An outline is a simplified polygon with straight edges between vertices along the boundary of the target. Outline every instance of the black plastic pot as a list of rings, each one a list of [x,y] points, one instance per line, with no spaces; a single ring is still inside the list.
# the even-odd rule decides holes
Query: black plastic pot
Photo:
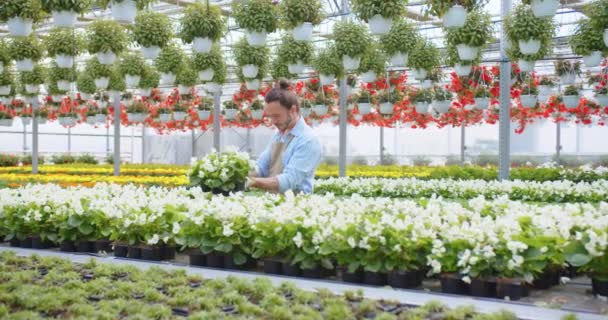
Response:
[[[536,289],[541,289],[539,290],[547,289],[554,285],[555,285],[556,272],[553,270],[545,270],[533,281],[532,286]],[[559,276],[557,276],[558,282],[559,280]]]
[[[81,241],[76,241],[76,248],[77,252],[93,252],[93,244],[91,241],[85,240],[79,240]]]
[[[401,271],[395,270],[388,273],[387,280],[388,285],[394,288],[415,288],[421,285],[422,281],[422,277],[420,272],[416,270],[417,271]]]
[[[60,251],[65,252],[75,252],[76,250],[76,246],[74,242],[72,241],[62,241],[60,244]]]
[[[592,278],[592,293],[598,295],[604,296],[608,296],[608,281],[602,281],[598,279],[594,278]]]
[[[477,297],[496,298],[496,281],[492,279],[472,279],[470,286],[470,295]]]
[[[53,247],[53,243],[48,240],[42,240],[41,237],[37,236],[33,236],[35,237],[32,237],[32,248],[37,249],[47,249]]]
[[[141,251],[141,259],[145,260],[156,261],[161,261],[161,248],[156,246],[145,246],[140,249]]]
[[[295,277],[298,277],[302,275],[302,271],[300,267],[297,265],[293,265],[289,263],[283,263],[282,267],[282,271],[283,275]]]
[[[442,292],[447,293],[454,294],[465,295],[469,293],[469,288],[468,284],[461,280],[460,276],[456,274],[442,274],[440,277],[441,286]]]
[[[189,253],[189,257],[190,265],[197,266],[207,266],[206,257],[207,256],[200,251],[201,250],[193,250],[193,251]]]
[[[141,259],[141,248],[137,246],[128,246],[127,252],[127,256],[128,258],[137,259]]]
[[[224,268],[225,255],[221,253],[216,252],[212,252],[208,254],[207,254],[206,258],[207,264],[208,267],[217,268]]]
[[[342,273],[342,281],[350,283],[363,283],[363,271],[361,270],[360,269],[350,274],[346,268]]]
[[[20,245],[18,245],[22,248],[32,248],[32,239],[31,237],[27,237],[27,238],[20,240]]]
[[[525,283],[518,280],[512,279],[497,279],[496,292],[496,298],[503,299],[507,297],[512,301],[516,301],[521,299],[523,297],[527,296],[528,289]]]
[[[365,271],[364,274],[363,279],[363,283],[370,285],[379,286],[383,286],[387,284],[387,275],[386,273],[376,272]]]
[[[283,262],[277,259],[268,258],[263,260],[264,272],[264,273],[271,274],[276,274],[280,275],[283,274]]]
[[[108,240],[103,239],[105,240],[100,240],[94,241],[93,248],[95,253],[102,252],[111,252],[112,250],[111,242],[112,241]]]
[[[10,240],[10,246],[13,247],[20,247],[21,241],[17,238],[15,237]]]
[[[174,260],[176,255],[176,246],[164,245],[161,248],[161,259],[164,260]]]
[[[257,261],[249,257],[246,257],[246,259],[245,263],[238,265],[234,262],[234,257],[231,255],[227,254],[225,255],[224,256],[224,267],[225,269],[236,270],[250,270],[255,269],[257,265]]]
[[[323,271],[321,267],[319,266],[316,267],[312,269],[302,269],[302,277],[309,278],[318,279],[323,278]]]
[[[114,246],[114,256],[117,257],[127,257],[128,247],[128,245],[127,244],[115,243]]]

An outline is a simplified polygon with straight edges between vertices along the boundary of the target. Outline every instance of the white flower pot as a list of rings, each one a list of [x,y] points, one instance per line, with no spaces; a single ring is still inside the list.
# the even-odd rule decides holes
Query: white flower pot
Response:
[[[96,53],[97,58],[99,63],[105,65],[110,65],[114,63],[117,57],[116,58],[116,54],[110,51],[106,51],[108,52],[100,52]]]
[[[211,68],[209,68],[198,72],[198,77],[200,81],[210,81],[213,79],[214,75],[214,70]]]
[[[133,23],[137,12],[136,3],[132,0],[125,0],[119,3],[111,2],[111,11],[113,19],[120,22],[127,23]]]
[[[325,86],[333,84],[335,77],[334,73],[329,75],[325,74],[320,74],[319,76],[321,85]]]
[[[56,62],[59,68],[72,68],[73,66],[74,61],[74,57],[72,56],[58,54],[55,57]]]
[[[196,53],[209,53],[211,50],[213,43],[213,42],[210,38],[206,37],[195,37],[193,40],[193,51]]]
[[[145,59],[152,60],[156,59],[159,56],[161,49],[159,46],[143,47],[144,46],[140,47],[140,48],[142,55]]]
[[[100,77],[102,78],[98,78],[94,79],[95,85],[98,90],[106,90],[109,84],[109,78],[107,77]]]
[[[381,114],[392,114],[394,109],[394,107],[393,103],[389,102],[384,102],[386,103],[381,103],[379,107],[379,110]]]
[[[457,63],[454,65],[454,69],[457,75],[460,76],[467,76],[471,73],[472,67],[473,66],[469,64],[465,64]]]
[[[393,20],[390,18],[386,18],[382,16],[379,14],[372,16],[368,21],[369,27],[372,34],[377,35],[383,35],[387,34],[390,30],[393,24]]]
[[[13,123],[13,119],[0,119],[0,126],[11,127]]]
[[[95,117],[96,122],[101,123],[106,123],[107,119],[107,116],[103,114],[97,114]]]
[[[553,90],[552,87],[545,85],[540,85],[538,86],[539,90],[539,94],[541,95],[545,95],[546,96],[551,95]]]
[[[362,82],[367,83],[376,81],[377,77],[377,76],[375,72],[371,70],[361,74],[360,77]]]
[[[96,124],[97,121],[96,120],[94,116],[90,116],[92,117],[87,117],[85,120],[86,123],[92,126]]]
[[[352,57],[345,55],[342,58],[343,67],[348,71],[350,71],[358,69],[360,64],[361,58],[360,56],[356,57]]]
[[[328,110],[328,106],[327,105],[323,105],[319,104],[320,105],[314,105],[313,109],[316,115],[322,116],[327,114]]]
[[[76,119],[72,117],[58,117],[59,124],[63,126],[74,126],[76,123]]]
[[[40,85],[34,84],[25,84],[25,91],[30,94],[38,94],[40,90]]]
[[[165,123],[169,122],[171,118],[171,114],[159,114],[159,119],[161,123]]]
[[[149,97],[151,94],[152,89],[150,88],[139,88],[138,90],[138,94],[142,97]]]
[[[536,61],[532,60],[531,61],[529,60],[519,59],[518,62],[518,66],[521,72],[530,72],[534,71]]]
[[[252,110],[251,113],[252,118],[256,120],[261,120],[263,117],[264,110]]]
[[[224,109],[224,118],[228,120],[232,120],[235,119],[236,115],[238,111],[239,110],[235,109],[229,108],[231,109]]]
[[[535,95],[521,95],[520,98],[521,104],[525,107],[530,108],[535,107],[538,101],[538,97]]]
[[[359,102],[358,104],[357,102],[357,107],[359,114],[364,115],[371,113],[372,108],[372,104],[368,102]]]
[[[177,121],[182,121],[186,119],[187,114],[188,113],[179,111],[177,112],[173,112],[173,119]]]
[[[536,17],[542,17],[553,16],[556,12],[559,7],[559,0],[531,0],[531,6],[533,13]]]
[[[146,118],[146,114],[142,113],[127,113],[127,117],[129,122],[133,122],[137,123],[144,122],[145,118]]]
[[[595,97],[596,102],[602,107],[608,106],[608,95],[601,94],[597,94]]]
[[[466,20],[467,12],[465,8],[459,5],[454,5],[444,14],[443,19],[443,23],[444,27],[449,28],[459,28],[464,26]]]
[[[125,81],[128,88],[134,88],[138,87],[141,79],[141,76],[137,75],[125,75]]]
[[[474,60],[477,56],[479,51],[479,48],[466,45],[467,44],[459,44],[457,45],[456,45],[458,53],[459,58],[462,60],[466,61],[470,61]]]
[[[518,43],[520,52],[525,55],[533,55],[537,53],[540,49],[541,44],[540,40],[532,39],[531,39],[527,41],[523,40],[519,40]]]
[[[0,96],[0,102],[5,105],[10,104],[13,99],[13,97],[5,96]]]
[[[259,89],[261,85],[261,81],[258,79],[252,79],[247,81],[246,82],[246,87],[250,90],[257,90]]]
[[[312,23],[308,22],[304,22],[292,30],[292,34],[295,41],[309,41],[312,39],[313,31],[313,27]]]
[[[299,74],[303,72],[306,66],[300,61],[296,62],[298,63],[288,64],[288,69],[289,73],[294,74]]]
[[[591,55],[584,56],[582,57],[583,61],[586,66],[586,67],[591,68],[599,66],[602,61],[602,52],[600,51],[595,51],[590,54]],[[546,0],[544,1],[548,1],[550,0]]]
[[[185,95],[190,93],[190,87],[188,86],[180,85],[179,84],[178,89],[180,95]]]
[[[560,76],[560,80],[561,84],[565,85],[569,85],[574,83],[576,79],[576,73],[572,72],[568,72]]]
[[[33,71],[34,67],[34,62],[31,60],[33,59],[25,58],[27,59],[20,60],[16,60],[16,70],[20,72],[28,72]]]
[[[75,26],[77,19],[77,13],[73,11],[61,10],[63,11],[54,11],[50,14],[52,14],[53,22],[56,27],[60,27],[71,28]]]
[[[0,96],[7,96],[9,95],[11,91],[11,86],[9,85],[5,85],[7,86],[0,86]]]
[[[175,81],[176,77],[176,74],[172,73],[161,73],[160,83],[163,85],[173,85]]]
[[[62,102],[63,100],[63,95],[52,95],[51,98],[53,102],[58,103]]]
[[[210,93],[214,93],[221,92],[222,88],[222,85],[217,83],[211,82],[207,82],[209,83],[205,84],[205,89]]]
[[[32,117],[27,116],[25,117],[21,117],[21,119],[23,126],[26,126],[30,124],[32,120]]]
[[[421,83],[421,88],[426,89],[427,89],[433,86],[433,84],[431,80],[422,80]]]
[[[412,72],[414,79],[419,80],[424,80],[427,76],[428,73],[427,72],[425,69],[413,69]]]
[[[197,111],[198,118],[201,120],[208,120],[211,114],[211,112],[207,110],[201,110]]]
[[[421,114],[425,114],[429,112],[429,103],[427,102],[416,102],[415,105],[415,109],[417,113]]]
[[[488,108],[491,100],[491,98],[487,97],[482,97],[480,98],[475,98],[475,108],[479,110],[484,110]]]
[[[404,67],[407,65],[408,59],[408,54],[399,52],[393,55],[389,58],[390,65],[393,67]]]
[[[90,100],[92,97],[92,95],[87,93],[80,92],[80,96],[82,100]]]
[[[10,36],[27,36],[32,33],[32,29],[33,21],[29,19],[25,20],[19,17],[12,17],[7,20],[7,25]]]
[[[65,80],[58,80],[57,83],[57,88],[60,90],[69,91],[71,88],[71,84],[69,81]]]
[[[261,47],[265,45],[266,45],[267,33],[265,32],[259,32],[248,30],[246,30],[245,33],[246,39],[248,43],[252,46],[257,47]]]
[[[434,100],[432,104],[432,108],[441,114],[448,112],[451,105],[451,101],[449,100]]]
[[[309,115],[310,117],[311,112],[312,112],[311,108],[302,108],[301,111],[302,117],[307,118]]]
[[[604,28],[603,39],[604,43],[608,48],[608,28],[606,28],[605,30]]]
[[[40,117],[36,117],[37,121],[39,125],[46,124],[47,122],[47,118]]]
[[[568,108],[574,108],[578,106],[580,99],[581,98],[577,95],[566,95],[568,96],[563,96],[563,101],[564,105]]]
[[[244,77],[247,78],[254,78],[257,76],[259,71],[259,67],[255,65],[251,64],[247,64],[242,66],[242,72]]]

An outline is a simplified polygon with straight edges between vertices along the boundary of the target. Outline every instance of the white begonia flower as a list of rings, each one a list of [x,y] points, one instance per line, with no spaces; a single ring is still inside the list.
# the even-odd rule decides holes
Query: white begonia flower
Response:
[[[177,234],[179,233],[181,228],[179,223],[178,222],[174,222],[172,226],[172,232],[173,234]]]
[[[51,207],[47,205],[45,205],[43,210],[44,210],[45,213],[50,213],[51,211]]]
[[[294,241],[295,245],[299,248],[301,248],[303,244],[303,240],[302,235],[300,232],[297,232],[296,236],[294,236],[292,240]]]
[[[228,223],[230,224],[226,224],[223,226],[223,230],[222,232],[223,236],[228,237],[232,236],[234,234],[234,230],[232,228],[232,223]]]
[[[165,244],[167,244],[170,238],[168,237],[170,236],[164,236],[166,237],[162,237],[164,238],[162,239]]]
[[[152,245],[153,245],[157,244],[159,240],[159,236],[158,234],[154,234],[152,238],[150,239],[148,239],[147,244]]]
[[[351,248],[355,248],[357,245],[356,241],[353,237],[349,237],[347,240],[347,242],[350,246]]]
[[[471,278],[468,276],[466,276],[462,278],[462,281],[468,284],[472,283],[471,282]]]

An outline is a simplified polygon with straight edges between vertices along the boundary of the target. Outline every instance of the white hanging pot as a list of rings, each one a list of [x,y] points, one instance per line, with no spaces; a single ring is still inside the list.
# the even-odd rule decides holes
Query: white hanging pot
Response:
[[[566,95],[568,96],[563,96],[563,101],[564,105],[568,108],[574,108],[578,106],[580,99],[581,98],[577,95]]]
[[[255,65],[251,64],[247,64],[242,66],[242,72],[244,77],[247,78],[254,78],[257,76],[259,71],[259,67]]]
[[[518,61],[518,66],[521,72],[530,72],[534,71],[536,61],[532,60],[528,60],[520,59]]]
[[[591,68],[599,66],[602,60],[602,52],[600,51],[594,51],[589,55],[587,55],[582,57],[583,61],[586,66],[586,67]]]
[[[138,87],[141,79],[141,76],[137,75],[125,75],[125,81],[128,88],[134,88]]]
[[[602,107],[608,106],[608,95],[601,94],[597,94],[595,97],[596,102]]]
[[[10,36],[27,36],[32,33],[32,29],[33,21],[29,19],[24,19],[20,17],[12,17],[7,20],[7,25]]]
[[[47,118],[39,117],[40,116],[36,117],[37,121],[39,125],[46,124],[47,122]]]
[[[20,72],[29,72],[33,71],[34,67],[34,62],[31,60],[33,59],[25,58],[27,59],[20,60],[16,60],[16,70]]]
[[[259,32],[248,30],[246,30],[245,33],[246,39],[249,44],[250,45],[256,47],[261,47],[265,45],[266,45],[267,33],[265,32]]]
[[[92,117],[87,117],[85,120],[86,123],[92,126],[96,124],[97,121],[96,120],[94,116],[90,116]]]
[[[312,23],[308,22],[304,22],[292,30],[292,34],[295,41],[299,41],[303,42],[306,41],[310,41],[312,38],[313,31],[313,27]]]
[[[457,63],[454,65],[454,69],[457,75],[460,76],[468,76],[470,73],[472,69],[472,65],[468,64],[465,64]]]
[[[112,1],[111,6],[111,11],[113,19],[120,22],[127,23],[133,23],[137,12],[136,3],[132,0],[124,0],[118,3]]]
[[[251,90],[257,90],[260,88],[261,82],[259,79],[253,79],[246,81],[246,87]]]
[[[140,47],[140,52],[141,50],[142,55],[145,59],[152,60],[156,59],[159,56],[161,49],[159,46],[143,47],[144,46]]]
[[[327,114],[328,110],[328,106],[326,105],[319,104],[313,106],[313,109],[316,115],[322,116]]]
[[[161,123],[166,123],[170,121],[171,115],[172,114],[168,114],[166,113],[164,114],[159,114],[159,119]]]
[[[208,120],[210,116],[211,112],[207,110],[201,110],[197,111],[198,118],[201,120]]]
[[[176,77],[177,76],[173,73],[163,73],[165,72],[161,73],[160,83],[163,85],[173,85],[175,81]]]
[[[211,82],[209,82],[205,84],[205,89],[210,93],[216,93],[221,92],[222,86],[222,85],[217,83]]]
[[[352,57],[345,55],[343,55],[342,59],[343,67],[348,71],[350,71],[358,69],[360,64],[361,58],[360,56],[356,57]]]
[[[72,126],[76,124],[76,119],[72,117],[58,117],[59,123],[60,125],[65,126]]]
[[[302,117],[307,118],[311,113],[312,112],[311,108],[302,108],[301,111]]]
[[[521,95],[520,98],[521,103],[524,107],[531,108],[535,107],[538,101],[538,97],[535,95]]]
[[[393,103],[389,102],[384,102],[386,103],[381,103],[379,107],[379,110],[381,114],[392,114],[394,109]]]
[[[477,56],[479,51],[479,47],[474,47],[464,44],[458,44],[456,46],[458,53],[459,58],[462,60],[466,61],[470,61],[474,60]]]
[[[74,57],[72,56],[59,54],[54,57],[59,68],[72,68],[74,63]]]
[[[214,75],[214,70],[211,68],[209,68],[198,72],[198,77],[200,81],[210,81],[213,79]]]
[[[297,63],[289,64],[288,65],[288,69],[289,73],[294,74],[299,74],[303,72],[306,66],[305,65],[302,61],[297,61]]]
[[[359,114],[364,115],[371,113],[372,108],[372,104],[368,102],[359,102],[358,104],[357,102],[357,107]]]
[[[419,80],[424,80],[427,76],[427,71],[424,69],[416,69],[412,70],[412,71],[414,79]]]
[[[211,50],[213,42],[210,38],[206,37],[195,37],[193,40],[193,51],[196,53],[209,53]]]
[[[377,79],[377,76],[375,72],[370,70],[360,75],[361,79],[361,81],[366,83],[373,82]]]
[[[0,86],[0,96],[7,96],[9,95],[11,91],[11,86],[9,85],[5,85],[7,86]]]
[[[606,28],[605,30],[604,28],[603,39],[604,43],[608,48],[608,28]]]
[[[189,86],[179,85],[178,86],[178,90],[180,95],[185,95],[190,93],[190,88]]]
[[[520,52],[525,55],[533,55],[537,53],[540,49],[541,44],[540,40],[532,39],[530,39],[526,41],[524,40],[519,40],[518,43]]]
[[[80,92],[80,98],[83,100],[90,100],[92,97],[92,95],[87,93]]]
[[[142,97],[149,97],[151,94],[152,89],[150,88],[139,88],[138,90],[138,94]]]
[[[95,85],[98,90],[106,90],[109,84],[109,78],[107,77],[100,77],[102,78],[98,78],[94,79],[94,81]]]
[[[561,75],[560,78],[561,85],[562,84],[567,85],[573,84],[575,82],[576,78],[576,73],[572,72],[566,72],[566,73]]]
[[[559,0],[531,0],[531,6],[533,14],[537,17],[543,17],[554,16],[559,6]]]
[[[0,98],[0,102],[5,105],[8,105],[13,99],[13,97],[5,96],[1,96]]]
[[[428,113],[429,109],[429,103],[427,102],[416,102],[415,105],[415,109],[418,114],[424,114]]]
[[[173,116],[174,120],[178,121],[182,121],[186,119],[187,114],[188,113],[179,111],[177,112],[173,112]]]
[[[108,52],[100,52],[96,53],[97,58],[99,63],[105,65],[110,65],[114,63],[116,59],[116,54],[110,51],[106,51]]]
[[[75,26],[77,19],[77,13],[71,10],[62,10],[60,11],[52,11],[51,15],[52,13],[53,22],[56,27],[60,27],[71,28]]]
[[[393,20],[390,18],[386,18],[382,16],[379,14],[372,16],[368,21],[369,27],[372,34],[377,35],[383,35],[387,34],[390,30],[393,24]]]
[[[26,126],[30,124],[32,120],[32,117],[26,116],[25,117],[21,117],[21,119],[23,126]]]
[[[491,99],[488,97],[482,97],[478,98],[475,98],[475,108],[479,110],[484,110],[488,108]]]
[[[38,93],[40,90],[40,85],[34,84],[25,84],[25,89],[27,93],[32,94],[38,94]]]
[[[224,109],[224,118],[228,120],[232,120],[235,119],[236,115],[238,111],[239,110],[231,108],[229,109]]]
[[[104,114],[97,114],[95,117],[96,122],[101,123],[105,123],[107,120],[107,116]]]
[[[448,112],[451,105],[451,101],[449,100],[434,100],[432,104],[432,108],[441,114]]]
[[[391,66],[396,68],[400,67],[404,67],[407,65],[408,59],[408,54],[406,53],[398,52],[390,57],[389,60]]]
[[[321,85],[325,86],[330,85],[334,82],[335,76],[334,74],[328,74],[330,75],[324,74],[320,74],[319,76]]]
[[[553,90],[552,87],[545,85],[540,85],[538,86],[539,90],[539,95],[547,96],[551,95]]]
[[[261,120],[263,117],[264,110],[252,110],[251,113],[252,118],[256,120]]]
[[[63,95],[52,95],[51,98],[53,102],[58,103],[62,102],[63,100]]]
[[[13,119],[0,119],[0,126],[11,127],[13,123]]]
[[[467,12],[465,8],[459,5],[454,5],[444,14],[443,19],[443,23],[444,27],[449,28],[459,28],[464,26],[466,20]]]
[[[433,84],[431,80],[422,80],[421,83],[421,88],[425,89],[429,88],[433,86]]]

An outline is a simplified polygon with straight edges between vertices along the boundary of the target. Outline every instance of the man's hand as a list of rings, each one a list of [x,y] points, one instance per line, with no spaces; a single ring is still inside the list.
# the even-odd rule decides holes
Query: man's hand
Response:
[[[270,177],[266,178],[249,178],[247,179],[252,181],[247,185],[251,188],[257,188],[272,192],[278,192],[279,188],[278,178],[274,177]]]

